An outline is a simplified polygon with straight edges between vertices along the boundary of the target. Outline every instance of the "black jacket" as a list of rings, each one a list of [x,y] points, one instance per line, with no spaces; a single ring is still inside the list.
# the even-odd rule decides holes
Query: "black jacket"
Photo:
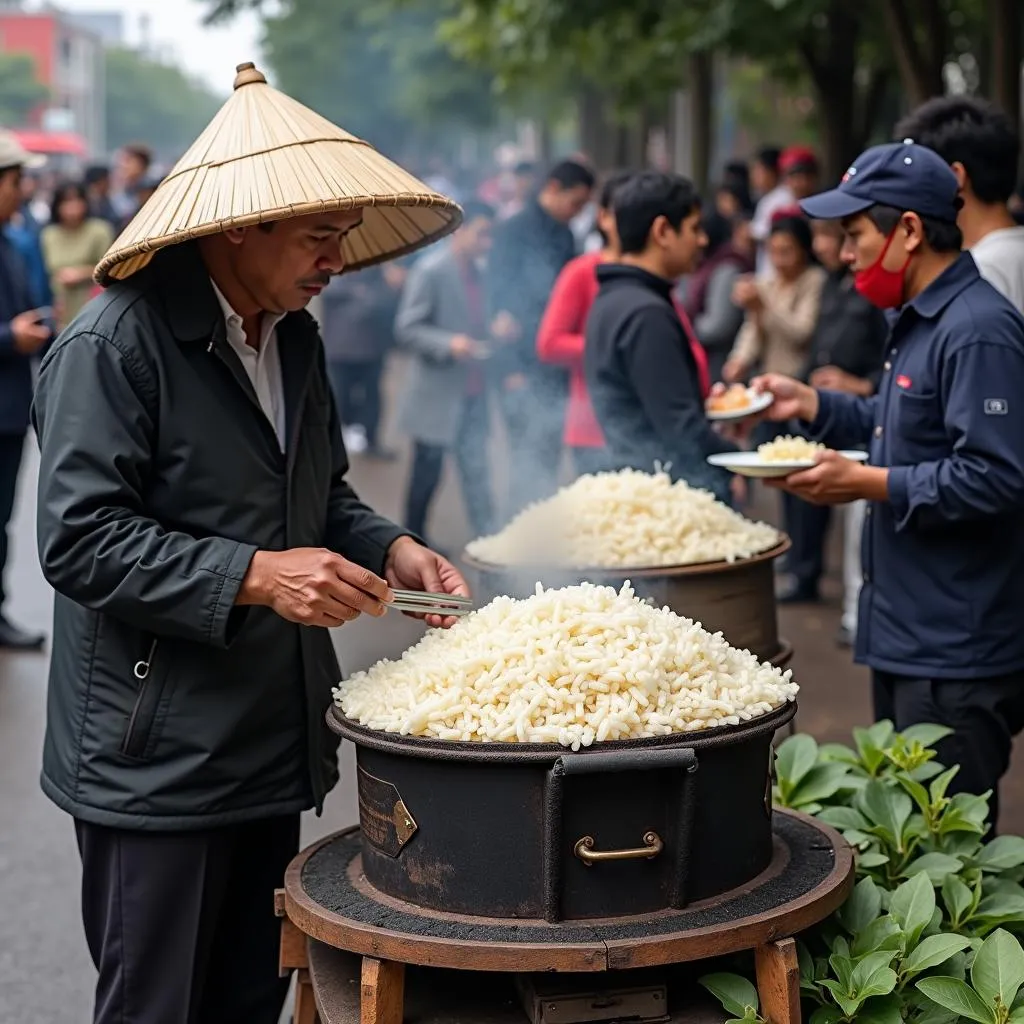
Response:
[[[322,294],[323,309],[321,331],[328,362],[365,363],[381,359],[394,343],[393,325],[399,302],[399,293],[388,285],[379,265],[361,271],[334,277]]]
[[[328,630],[290,624],[267,608],[235,608],[235,597],[255,550],[326,546],[379,573],[389,545],[404,532],[363,505],[345,480],[348,464],[327,379],[322,346],[313,319],[305,312],[287,315],[277,326],[286,399],[288,442],[285,455],[226,336],[224,319],[199,254],[191,244],[158,253],[149,267],[93,300],[63,333],[43,362],[33,412],[41,448],[37,541],[44,574],[57,592],[41,786],[59,806],[85,821],[129,828],[171,830],[203,828],[319,807],[337,778],[336,742],[323,720],[340,672]]]
[[[589,394],[615,465],[652,472],[655,462],[669,464],[672,477],[712,491],[723,500],[728,500],[729,474],[708,465],[705,458],[712,453],[735,450],[735,446],[714,432],[705,416],[696,363],[671,296],[673,284],[637,267],[622,265],[598,266],[599,292],[589,314],[586,327],[584,366]]]
[[[576,255],[576,243],[570,228],[552,217],[534,200],[497,228],[488,261],[487,284],[488,307],[491,317],[504,310],[516,318],[522,334],[516,343],[500,347],[494,367],[499,374],[525,373],[533,379],[534,387],[545,384],[557,391],[566,392],[568,387],[568,372],[562,368],[542,364],[536,354],[536,339],[541,321],[556,280],[563,267]]]
[[[804,375],[806,381],[816,369],[832,365],[859,378],[870,379],[877,386],[882,364],[884,348],[889,328],[884,314],[860,295],[855,289],[852,275],[846,268],[829,274],[822,292],[819,316],[812,338],[808,362]]]
[[[10,325],[14,317],[33,308],[34,304],[27,268],[15,245],[0,230],[0,435],[23,436],[27,431],[32,393],[31,356],[24,355],[16,349]]]

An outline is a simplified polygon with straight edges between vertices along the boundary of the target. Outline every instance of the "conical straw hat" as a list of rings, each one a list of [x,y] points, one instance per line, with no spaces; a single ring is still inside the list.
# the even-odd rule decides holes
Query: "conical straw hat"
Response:
[[[325,211],[363,209],[363,223],[347,235],[343,250],[348,270],[364,267],[412,252],[441,238],[457,228],[463,216],[457,204],[429,188],[370,146],[267,84],[265,77],[251,63],[238,65],[233,94],[121,234],[96,268],[95,277],[100,284],[128,277],[148,264],[154,252],[166,246],[240,227]]]

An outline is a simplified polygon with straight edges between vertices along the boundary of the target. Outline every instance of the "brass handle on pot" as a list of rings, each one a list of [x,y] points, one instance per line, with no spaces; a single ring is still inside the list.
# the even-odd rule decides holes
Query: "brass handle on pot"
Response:
[[[662,852],[664,845],[660,837],[651,830],[643,835],[644,846],[640,848],[603,851],[597,851],[593,849],[595,842],[592,836],[586,836],[582,838],[575,844],[574,853],[589,868],[596,863],[637,859],[651,859]]]

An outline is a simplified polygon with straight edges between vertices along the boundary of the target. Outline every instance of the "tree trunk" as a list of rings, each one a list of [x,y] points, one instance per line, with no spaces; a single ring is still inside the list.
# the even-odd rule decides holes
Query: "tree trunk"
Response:
[[[714,126],[714,54],[710,51],[700,51],[691,55],[689,62],[688,90],[693,181],[699,192],[706,192],[709,182]]]
[[[932,97],[943,95],[945,90],[943,71],[948,51],[948,21],[940,0],[922,0],[924,6],[923,31],[919,35],[916,5],[910,0],[884,0],[883,9],[886,27],[903,87],[913,108]],[[925,46],[920,45],[922,36],[926,41]],[[1012,4],[1016,0],[1006,0]]]
[[[605,116],[604,99],[593,86],[584,86],[577,100],[577,112],[579,127],[580,149],[598,166],[602,166],[604,141],[608,130]]]
[[[991,97],[1007,114],[1019,131],[1021,123],[1021,92],[1022,36],[1024,25],[1019,6],[1021,0],[988,0],[988,19],[991,35]]]

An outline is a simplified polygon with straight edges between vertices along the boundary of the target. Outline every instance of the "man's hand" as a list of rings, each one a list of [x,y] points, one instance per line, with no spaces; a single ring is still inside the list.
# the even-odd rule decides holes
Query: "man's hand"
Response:
[[[878,467],[870,467],[846,458],[836,451],[829,450],[820,454],[814,467],[791,474],[783,478],[769,478],[764,480],[765,485],[786,491],[814,504],[823,505],[841,504],[862,498],[873,500],[887,500],[887,484],[888,470]]]
[[[810,377],[810,383],[815,389],[833,390],[864,397],[870,396],[873,392],[873,385],[869,380],[855,376],[835,366],[829,365],[815,370]]]
[[[497,340],[508,342],[517,340],[521,333],[519,325],[515,318],[506,311],[501,311],[493,318],[490,328],[491,335]]]
[[[729,358],[723,366],[722,375],[724,381],[730,384],[739,382],[745,377],[748,367],[739,358]]]
[[[23,355],[32,355],[39,351],[49,340],[51,336],[51,331],[49,327],[39,322],[43,315],[41,310],[29,310],[14,317],[10,323],[10,327],[15,349]]]
[[[396,539],[388,551],[384,570],[387,581],[393,588],[466,597],[470,596],[468,585],[456,568],[442,556],[416,542],[413,538],[407,536]],[[455,617],[434,615],[424,616],[413,613],[404,613],[413,618],[425,619],[427,626],[449,628],[459,620]]]
[[[284,551],[258,551],[253,558],[236,600],[237,606],[256,605],[269,607],[286,620],[308,626],[336,627],[353,620],[363,613],[378,616],[384,615],[393,596],[387,582],[369,571],[326,549],[318,548],[297,548]]]
[[[738,306],[748,311],[759,309],[763,304],[761,294],[756,279],[751,275],[744,275],[735,282],[731,298],[734,305]]]
[[[762,414],[765,419],[782,422],[792,419],[799,419],[811,423],[817,418],[819,407],[818,395],[815,389],[792,378],[779,374],[766,374],[753,379],[750,386],[757,392],[770,393],[774,396],[774,401]]]
[[[480,344],[476,341],[468,336],[463,334],[458,334],[453,336],[450,342],[449,351],[452,357],[457,360],[464,360],[476,357],[481,348]]]

